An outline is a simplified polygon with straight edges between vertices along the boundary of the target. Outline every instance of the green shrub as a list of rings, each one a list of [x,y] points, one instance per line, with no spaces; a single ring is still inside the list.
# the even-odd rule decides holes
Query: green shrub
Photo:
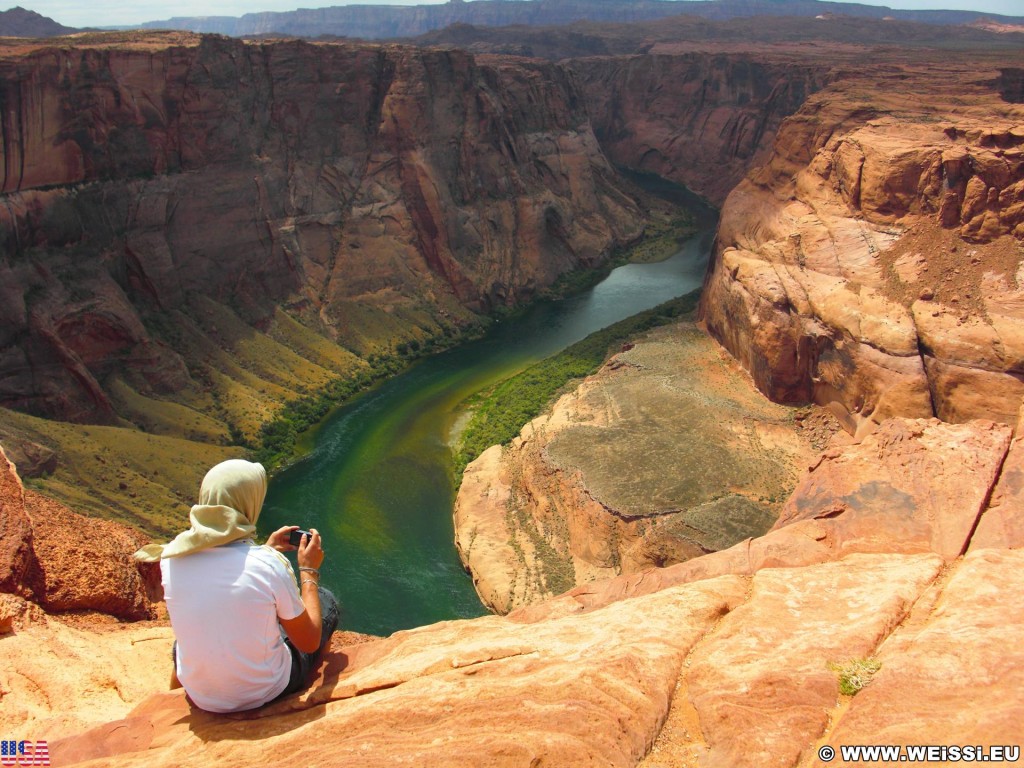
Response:
[[[840,694],[853,696],[869,683],[874,675],[881,667],[881,662],[873,658],[863,658],[840,663],[833,662],[829,664],[829,668],[838,674]]]

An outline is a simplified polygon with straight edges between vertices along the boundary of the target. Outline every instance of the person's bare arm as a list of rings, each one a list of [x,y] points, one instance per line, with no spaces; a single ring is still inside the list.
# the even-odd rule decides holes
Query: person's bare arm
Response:
[[[322,628],[320,603],[318,591],[319,574],[301,570],[303,568],[319,569],[324,557],[319,532],[312,528],[308,537],[304,535],[297,549],[297,558],[299,565],[300,594],[305,610],[299,616],[289,620],[279,620],[287,636],[297,649],[305,653],[314,653],[320,645]]]
[[[286,552],[295,551],[297,547],[290,544],[289,540],[290,534],[293,530],[298,530],[300,526],[294,525],[282,527],[270,534],[267,539],[266,545],[282,553]]]

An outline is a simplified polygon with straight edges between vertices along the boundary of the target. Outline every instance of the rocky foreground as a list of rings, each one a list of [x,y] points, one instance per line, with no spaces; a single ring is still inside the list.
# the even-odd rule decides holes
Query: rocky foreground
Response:
[[[774,766],[813,765],[819,744],[1015,744],[1024,736],[1024,651],[1018,642],[1024,618],[1011,604],[1024,585],[1021,514],[1024,444],[1005,426],[982,420],[955,426],[934,420],[892,419],[859,445],[826,452],[804,475],[775,527],[766,535],[673,567],[597,582],[504,616],[447,622],[374,640],[338,635],[317,682],[307,691],[250,714],[216,717],[191,708],[182,693],[165,691],[172,633],[162,622],[85,631],[11,594],[3,598],[9,633],[0,638],[5,664],[0,677],[0,727],[22,739],[49,739],[54,765],[178,765],[182,755],[227,766],[253,765],[270,752],[313,763],[383,765],[477,765],[639,765]],[[4,553],[16,550],[13,523],[24,509],[20,485],[8,469],[2,501]],[[839,694],[841,667],[868,658],[882,665],[872,681],[854,697]]]

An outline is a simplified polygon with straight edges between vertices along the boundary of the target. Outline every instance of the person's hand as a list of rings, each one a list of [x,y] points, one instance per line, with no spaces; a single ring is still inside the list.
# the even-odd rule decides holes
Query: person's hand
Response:
[[[291,531],[300,529],[296,524],[291,526],[285,526],[273,532],[266,541],[266,545],[280,552],[287,552],[296,550],[297,548],[289,543],[289,535]]]
[[[310,528],[310,536],[303,535],[302,540],[297,549],[297,560],[300,567],[313,568],[318,570],[324,558],[324,553],[321,547],[321,536],[315,528]]]

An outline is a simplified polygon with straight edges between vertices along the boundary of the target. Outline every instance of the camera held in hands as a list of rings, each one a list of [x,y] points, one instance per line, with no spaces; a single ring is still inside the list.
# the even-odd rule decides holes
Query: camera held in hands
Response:
[[[302,536],[307,536],[311,538],[311,532],[300,529],[292,530],[289,534],[289,544],[296,547],[300,546]]]

